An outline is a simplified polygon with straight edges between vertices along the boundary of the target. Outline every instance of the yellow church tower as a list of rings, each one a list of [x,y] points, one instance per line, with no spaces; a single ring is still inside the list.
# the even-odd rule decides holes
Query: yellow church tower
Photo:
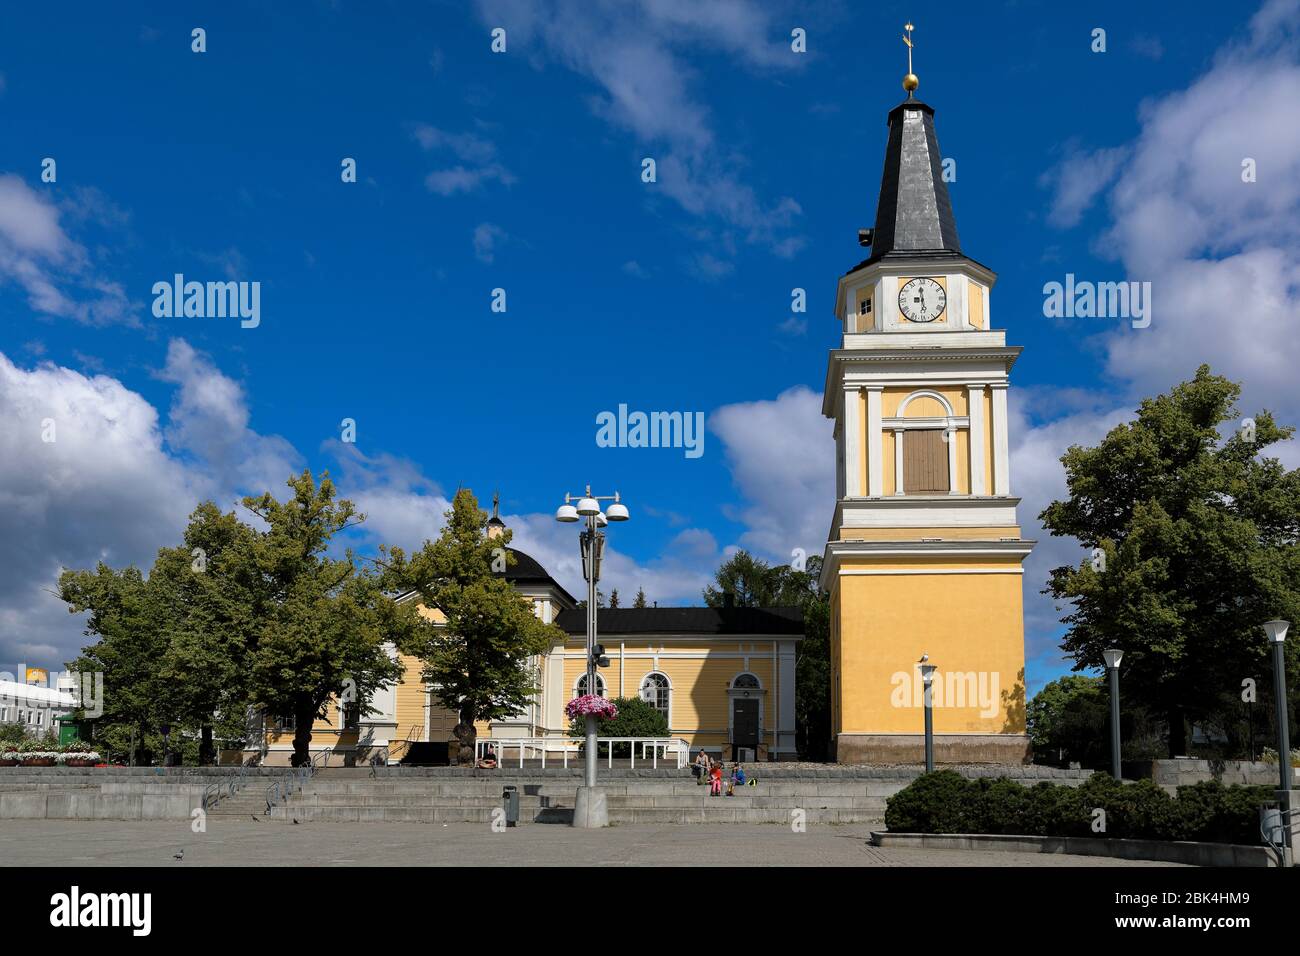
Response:
[[[835,310],[843,325],[840,346],[830,352],[822,413],[835,422],[837,497],[821,574],[831,601],[832,727],[834,756],[839,763],[921,762],[924,742],[922,663],[933,668],[934,749],[937,763],[1022,763],[1030,757],[1024,707],[1023,562],[1035,542],[1022,538],[1009,476],[1007,379],[1021,348],[1007,346],[1003,329],[994,328],[990,293],[996,274],[962,253],[930,106],[916,99],[908,23],[909,71],[903,82],[908,98],[888,113],[888,141],[874,229],[861,231],[858,241],[872,252],[839,280]]]

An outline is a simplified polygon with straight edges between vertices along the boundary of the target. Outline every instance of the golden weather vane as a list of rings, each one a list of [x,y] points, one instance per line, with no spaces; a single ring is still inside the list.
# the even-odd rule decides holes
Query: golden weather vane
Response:
[[[919,79],[913,71],[912,55],[913,43],[911,36],[914,26],[910,21],[903,26],[906,32],[903,39],[908,49],[908,71],[903,79],[902,84],[908,95],[909,100],[913,98],[912,94],[919,87]]]

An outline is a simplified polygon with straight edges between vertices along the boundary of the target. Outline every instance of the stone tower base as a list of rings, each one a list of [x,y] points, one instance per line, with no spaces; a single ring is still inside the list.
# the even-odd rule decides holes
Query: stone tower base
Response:
[[[936,764],[995,764],[1012,765],[1029,763],[1033,757],[1029,736],[1021,734],[935,734],[934,739],[934,759]],[[841,764],[924,764],[924,734],[838,734],[834,744],[834,760]]]

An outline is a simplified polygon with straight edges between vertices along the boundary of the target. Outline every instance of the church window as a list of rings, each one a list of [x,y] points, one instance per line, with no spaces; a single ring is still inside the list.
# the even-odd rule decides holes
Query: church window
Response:
[[[910,429],[903,434],[903,458],[904,494],[948,494],[950,479],[948,469],[948,448],[941,429]]]
[[[668,719],[670,712],[670,699],[671,689],[667,676],[656,672],[646,676],[642,682],[640,696]]]
[[[587,692],[587,675],[583,674],[579,678],[576,685],[576,696],[584,696]],[[597,674],[595,683],[596,689],[596,694],[601,697],[606,697],[606,688],[604,678],[599,674]]]

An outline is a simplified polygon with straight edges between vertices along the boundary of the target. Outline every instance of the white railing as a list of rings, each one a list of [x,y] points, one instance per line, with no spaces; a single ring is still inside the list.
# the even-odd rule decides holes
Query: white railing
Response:
[[[475,764],[481,761],[491,748],[499,766],[504,766],[509,754],[514,754],[521,769],[525,760],[539,760],[544,769],[549,755],[557,755],[564,768],[568,767],[571,754],[575,760],[581,759],[585,738],[544,737],[532,738],[477,738],[475,748]],[[631,767],[636,767],[638,747],[641,760],[656,768],[660,759],[673,762],[677,769],[685,768],[689,759],[689,745],[685,740],[677,738],[599,737],[596,743],[607,745],[607,766],[612,767],[614,744],[630,744]]]

